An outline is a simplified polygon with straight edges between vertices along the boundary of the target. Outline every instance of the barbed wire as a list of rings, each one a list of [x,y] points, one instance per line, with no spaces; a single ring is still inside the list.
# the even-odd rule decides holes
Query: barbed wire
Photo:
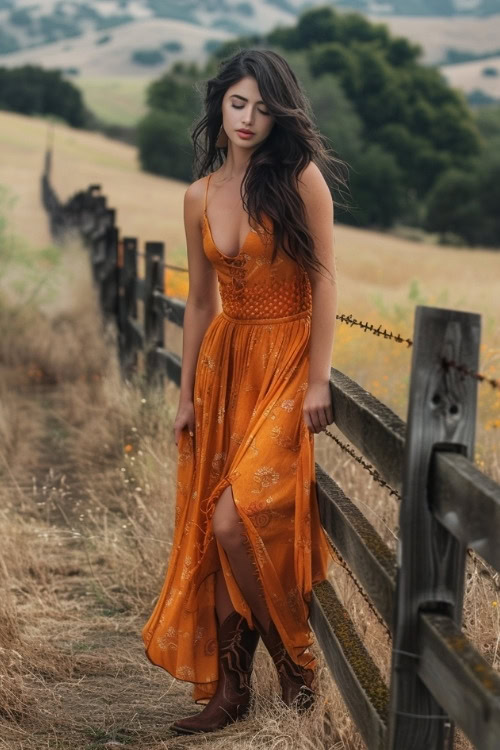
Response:
[[[356,326],[360,327],[364,332],[368,332],[376,336],[399,343],[405,343],[409,349],[415,343],[408,337],[404,337],[399,333],[395,334],[380,324],[378,325],[357,319],[351,314],[340,313],[336,315],[336,320],[351,327]],[[471,377],[482,383],[487,383],[494,388],[500,388],[500,379],[491,378],[484,374],[472,370],[466,366],[444,358],[442,358],[442,363],[444,367],[451,367],[466,376]],[[189,269],[171,265],[161,260],[159,265],[170,270],[182,271],[186,271]],[[137,255],[146,259],[146,254],[138,251]]]
[[[382,325],[376,326],[367,322],[359,321],[350,314],[349,315],[341,314],[336,315],[336,319],[351,326],[351,327],[355,325],[361,327],[365,332],[369,332],[376,336],[382,336],[386,339],[391,339],[398,343],[406,343],[408,347],[412,346],[413,342],[410,338],[403,338],[399,333],[395,335],[390,331],[385,328],[382,331]]]
[[[451,367],[457,370],[466,376],[471,377],[477,380],[482,383],[484,382],[489,384],[494,388],[500,388],[500,380],[494,378],[490,378],[483,374],[474,371],[462,364],[458,364],[452,360],[447,360],[446,358],[442,358],[442,363],[444,367]]]
[[[408,347],[413,346],[413,341],[409,338],[403,338],[399,333],[395,335],[390,331],[385,328],[382,331],[382,324],[376,326],[370,323],[359,321],[351,315],[339,314],[336,319],[351,326],[357,325],[365,331],[377,336],[382,336],[386,339],[390,339],[398,343],[406,343]],[[491,378],[481,373],[472,370],[466,366],[442,357],[442,363],[444,367],[451,367],[458,371],[464,375],[471,377],[482,383],[487,383],[494,388],[500,388],[500,379]]]
[[[344,442],[334,435],[326,428],[322,431],[331,438],[342,450],[350,455],[356,461],[371,475],[373,479],[383,487],[388,489],[390,495],[394,495],[398,500],[402,500],[400,493],[389,485],[382,477],[379,472],[347,443]]]

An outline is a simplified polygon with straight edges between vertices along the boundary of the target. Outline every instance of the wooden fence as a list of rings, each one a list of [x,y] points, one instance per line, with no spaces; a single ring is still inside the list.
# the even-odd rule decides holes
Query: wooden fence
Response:
[[[316,488],[322,523],[331,541],[361,585],[392,635],[391,684],[386,684],[329,581],[319,583],[313,589],[310,622],[349,711],[369,750],[451,750],[456,723],[479,750],[500,749],[500,675],[484,660],[461,630],[466,551],[471,548],[491,567],[500,572],[500,487],[473,464],[477,381],[449,363],[456,363],[476,373],[480,338],[480,315],[419,305],[416,310],[407,423],[341,371],[331,368],[330,385],[336,426],[402,497],[397,555],[388,548],[372,525],[331,476],[316,463]],[[63,206],[50,185],[50,154],[42,180],[42,194],[56,237],[69,228],[77,228],[88,248],[105,315],[116,319],[121,364],[125,372],[136,365],[138,352],[143,351],[147,379],[161,383],[165,376],[180,385],[181,359],[164,346],[164,320],[183,326],[185,303],[164,294],[164,245],[160,242],[145,243],[145,278],[138,278],[138,241],[134,238],[119,238],[113,215],[95,184],[77,194]],[[142,321],[137,316],[137,300],[144,302]]]

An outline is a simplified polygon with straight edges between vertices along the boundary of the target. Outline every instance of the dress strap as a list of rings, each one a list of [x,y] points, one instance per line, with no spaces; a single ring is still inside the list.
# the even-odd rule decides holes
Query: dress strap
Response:
[[[206,214],[207,205],[208,189],[209,184],[212,174],[209,174],[208,177],[206,184],[205,196],[204,205],[204,213]]]

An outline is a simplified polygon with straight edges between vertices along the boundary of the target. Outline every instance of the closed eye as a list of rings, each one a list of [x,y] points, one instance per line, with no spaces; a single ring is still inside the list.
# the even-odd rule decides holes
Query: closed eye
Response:
[[[237,109],[241,109],[243,108],[243,104],[242,106],[237,106],[233,104],[232,103],[231,107]],[[257,110],[262,114],[267,116],[271,113],[265,112],[261,111],[263,110]]]

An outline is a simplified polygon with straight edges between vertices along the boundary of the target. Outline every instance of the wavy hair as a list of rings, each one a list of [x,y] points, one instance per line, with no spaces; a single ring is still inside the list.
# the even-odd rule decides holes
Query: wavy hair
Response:
[[[251,155],[241,185],[240,193],[244,209],[251,218],[266,231],[262,214],[269,216],[273,223],[274,242],[271,263],[275,260],[279,246],[302,267],[309,266],[320,272],[320,266],[327,268],[315,257],[313,237],[307,227],[304,203],[298,191],[297,178],[312,160],[317,164],[330,187],[340,191],[347,186],[347,164],[335,156],[315,124],[310,103],[296,76],[283,56],[271,50],[259,49],[241,49],[230,57],[220,61],[217,74],[205,82],[204,113],[191,130],[194,151],[193,170],[196,179],[203,177],[224,163],[228,149],[217,147],[216,142],[222,122],[222,100],[227,89],[244,77],[251,76],[255,79],[267,110],[274,118],[273,128],[267,138],[257,146]]]

